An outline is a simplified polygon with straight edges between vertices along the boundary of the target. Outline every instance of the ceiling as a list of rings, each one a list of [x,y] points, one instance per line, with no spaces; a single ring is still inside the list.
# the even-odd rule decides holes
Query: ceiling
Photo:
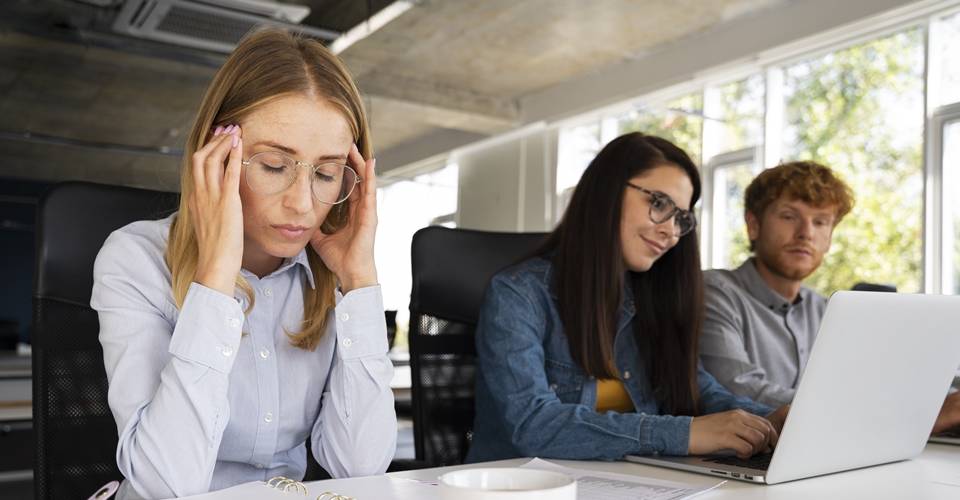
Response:
[[[469,143],[525,124],[520,99],[561,83],[662,49],[674,42],[703,33],[723,23],[780,4],[787,0],[536,0],[420,0],[406,12],[340,53],[357,80],[370,111],[375,147],[382,154],[447,133]],[[224,55],[117,35],[110,28],[118,10],[117,0],[8,0],[0,4],[0,152],[7,160],[0,163],[0,177],[58,180],[79,179],[162,189],[176,189],[179,151],[205,88]],[[301,0],[282,2],[308,5],[312,11],[303,24],[343,33],[393,2],[386,0]]]

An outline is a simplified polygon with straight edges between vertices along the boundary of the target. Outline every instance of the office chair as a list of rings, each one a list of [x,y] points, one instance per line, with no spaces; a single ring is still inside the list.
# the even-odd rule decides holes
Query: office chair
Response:
[[[895,285],[886,284],[882,284],[863,282],[857,282],[850,290],[857,291],[887,292],[897,292],[897,289]]]
[[[162,218],[176,209],[178,194],[81,182],[67,182],[52,187],[40,201],[37,228],[37,252],[32,341],[33,413],[35,436],[34,494],[38,500],[85,497],[107,482],[121,477],[116,465],[117,427],[107,402],[107,382],[98,335],[99,327],[97,314],[89,305],[93,283],[94,260],[107,236],[113,231],[135,220]]]
[[[415,452],[417,460],[425,466],[438,466],[462,463],[468,449],[474,417],[474,381],[476,361],[474,333],[485,289],[493,274],[534,252],[545,241],[546,233],[501,233],[456,229],[434,226],[418,230],[412,241],[412,286],[410,306],[410,354]]]

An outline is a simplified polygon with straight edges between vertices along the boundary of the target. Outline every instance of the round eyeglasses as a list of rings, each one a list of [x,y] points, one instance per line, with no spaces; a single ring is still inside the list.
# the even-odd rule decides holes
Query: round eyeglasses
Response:
[[[661,224],[673,218],[674,235],[679,238],[689,233],[695,229],[697,224],[696,217],[691,211],[680,209],[672,199],[667,195],[661,192],[649,190],[631,183],[627,182],[628,186],[638,190],[650,196],[649,211],[649,219],[656,224]]]
[[[271,195],[284,191],[295,183],[300,167],[312,169],[311,190],[314,198],[321,203],[332,205],[338,204],[348,199],[355,187],[363,179],[350,167],[342,163],[330,162],[313,165],[299,161],[283,153],[268,151],[254,154],[247,160],[241,162],[246,168],[246,182],[251,190],[260,194]]]

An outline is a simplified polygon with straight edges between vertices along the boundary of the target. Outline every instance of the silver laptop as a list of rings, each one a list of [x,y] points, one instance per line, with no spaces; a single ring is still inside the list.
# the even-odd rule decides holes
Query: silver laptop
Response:
[[[626,456],[627,461],[715,475],[746,481],[771,484],[913,458],[922,452],[960,359],[960,296],[952,296],[843,291],[835,293],[830,299],[819,332],[774,453],[744,462],[732,456],[675,457],[665,456]]]

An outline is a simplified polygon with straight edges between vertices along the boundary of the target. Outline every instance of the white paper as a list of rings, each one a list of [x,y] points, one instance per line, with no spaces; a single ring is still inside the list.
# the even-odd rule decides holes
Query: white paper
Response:
[[[701,486],[633,475],[620,474],[565,467],[539,458],[535,458],[520,467],[565,473],[577,480],[578,500],[677,500],[691,498],[718,487],[727,481],[720,481],[711,486]]]
[[[259,481],[250,482],[210,493],[187,497],[181,500],[288,500],[304,499],[314,500],[324,492],[331,492],[360,500],[415,499],[433,499],[438,497],[437,487],[431,484],[412,480],[381,475],[376,476],[318,481],[303,483],[308,492],[306,496],[300,491],[291,488],[286,492],[276,490]]]

